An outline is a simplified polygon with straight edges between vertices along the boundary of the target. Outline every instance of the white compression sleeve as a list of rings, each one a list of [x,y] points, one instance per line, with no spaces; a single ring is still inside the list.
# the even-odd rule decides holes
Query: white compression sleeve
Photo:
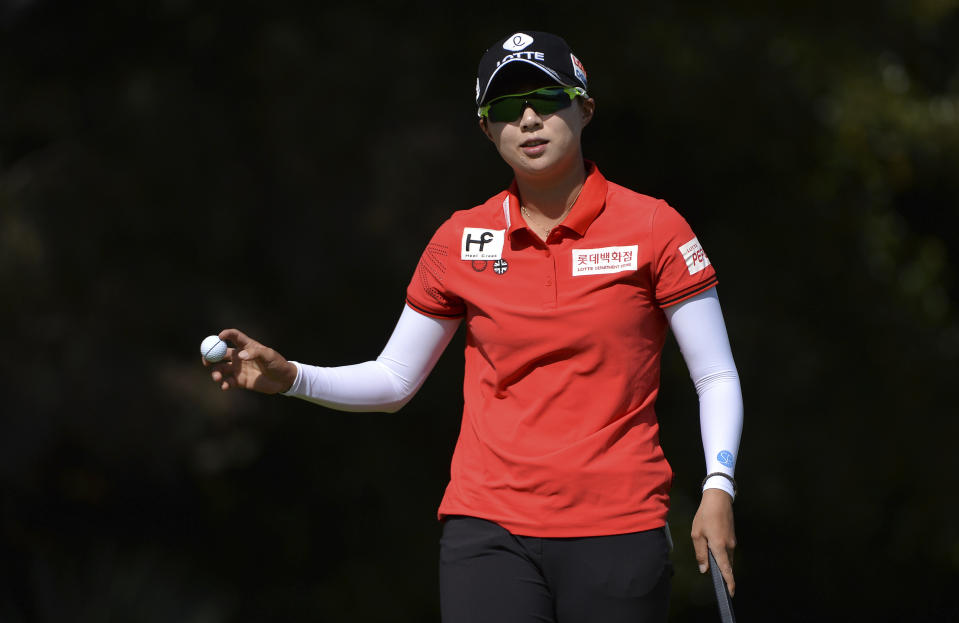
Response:
[[[743,403],[738,373],[732,355],[716,288],[712,288],[706,292],[669,307],[665,311],[688,368],[699,398],[701,432],[706,461],[706,473],[721,472],[733,477],[740,443],[743,418]],[[719,488],[734,496],[731,480],[721,476],[713,476],[706,481],[704,488]]]
[[[455,333],[461,319],[437,319],[423,315],[406,306],[385,348],[376,360],[353,365],[334,367],[319,367],[294,362],[298,371],[296,379],[291,387],[284,395],[298,397],[336,410],[358,412],[375,411],[396,412],[413,397],[425,380]]]

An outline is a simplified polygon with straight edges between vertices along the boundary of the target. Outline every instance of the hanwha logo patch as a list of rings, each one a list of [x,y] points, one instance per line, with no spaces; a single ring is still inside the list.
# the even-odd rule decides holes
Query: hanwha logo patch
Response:
[[[505,273],[508,269],[508,262],[504,259],[500,259],[493,262],[493,269],[496,274],[501,275]]]
[[[586,71],[582,63],[576,56],[571,53],[570,56],[572,63],[575,76],[584,86],[587,84],[587,76]]]

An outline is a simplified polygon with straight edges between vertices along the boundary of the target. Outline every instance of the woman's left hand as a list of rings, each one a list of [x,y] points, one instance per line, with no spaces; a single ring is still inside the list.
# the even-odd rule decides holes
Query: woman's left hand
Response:
[[[733,553],[736,543],[731,495],[719,489],[706,489],[703,493],[701,503],[693,521],[691,534],[700,572],[705,573],[708,569],[708,561],[707,548],[711,550],[726,582],[730,595],[735,593],[735,582],[732,567]]]

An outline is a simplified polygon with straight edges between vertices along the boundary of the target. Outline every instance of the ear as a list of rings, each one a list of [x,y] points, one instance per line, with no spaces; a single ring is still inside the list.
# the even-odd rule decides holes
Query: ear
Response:
[[[481,130],[486,136],[489,140],[493,141],[493,138],[489,130],[488,123],[488,119],[485,117],[481,117],[478,119],[478,123]]]
[[[592,98],[582,99],[582,106],[581,106],[583,117],[583,126],[585,127],[590,122],[594,115],[595,111],[595,100]]]

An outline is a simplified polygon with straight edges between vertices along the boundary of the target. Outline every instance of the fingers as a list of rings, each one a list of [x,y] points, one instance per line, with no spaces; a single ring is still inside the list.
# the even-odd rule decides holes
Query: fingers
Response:
[[[233,343],[234,347],[228,348],[227,353],[222,362],[232,362],[235,354],[237,359],[242,360],[248,360],[262,358],[267,361],[272,360],[274,351],[264,346],[241,331],[234,328],[229,328],[221,331],[217,336],[222,340],[229,343]]]
[[[235,344],[239,349],[243,349],[252,344],[256,344],[256,341],[237,329],[233,328],[221,330],[218,336],[221,340]]]
[[[251,340],[243,349],[237,349],[236,357],[238,363],[250,361],[256,361],[258,366],[262,366],[263,370],[271,369],[279,361],[283,361],[283,357],[272,348]]]
[[[254,341],[250,340],[242,349],[238,348],[237,357],[239,360],[244,361],[256,359],[261,359],[268,363],[272,358],[273,350]]]
[[[214,382],[220,385],[222,390],[226,390],[237,385],[235,375],[237,372],[237,363],[234,357],[237,353],[235,348],[228,348],[226,354],[222,360],[214,363],[208,362],[205,358],[201,357],[204,367],[211,368],[211,377]]]
[[[697,560],[699,570],[701,574],[706,572],[708,568],[708,557],[707,553],[708,545],[705,537],[701,532],[697,533],[695,530],[692,537],[696,560]]]
[[[256,341],[237,329],[232,328],[221,331],[217,336],[222,340],[232,343],[222,360],[214,364],[204,361],[204,366],[211,369],[211,379],[224,391],[234,388],[244,388],[270,394],[279,392],[291,386],[296,376],[295,366],[286,361],[278,352]]]
[[[732,570],[732,555],[736,545],[731,496],[720,490],[709,489],[704,491],[700,506],[693,521],[691,535],[700,572],[705,573],[708,569],[708,550],[712,551],[716,563],[726,582],[731,596],[735,590],[735,582]]]
[[[218,365],[213,370],[211,373],[211,377],[214,383],[218,383],[223,391],[236,386],[236,378],[232,373],[227,371],[226,366]]]
[[[219,385],[222,391],[226,391],[234,388],[241,387],[240,381],[237,376],[240,373],[231,368],[233,366],[216,368],[211,374],[213,381]]]
[[[724,547],[712,547],[711,549],[719,569],[726,583],[728,591],[732,597],[735,592],[735,581],[732,566],[732,548],[728,549]]]
[[[201,357],[204,367],[211,368],[211,377],[214,383],[218,384],[221,390],[225,391],[240,386],[237,375],[240,371],[240,361],[251,358],[247,351],[239,348],[254,348],[261,346],[238,329],[231,329],[222,330],[217,336],[222,340],[235,344],[238,348],[228,347],[224,358],[216,363],[212,363]]]
[[[716,538],[710,542],[702,532],[694,532],[692,536],[695,553],[700,573],[705,573],[709,568],[708,551],[711,551],[718,567],[726,583],[729,592],[731,596],[735,594],[735,581],[732,566],[733,551],[735,547],[735,541],[724,542],[722,538]]]

